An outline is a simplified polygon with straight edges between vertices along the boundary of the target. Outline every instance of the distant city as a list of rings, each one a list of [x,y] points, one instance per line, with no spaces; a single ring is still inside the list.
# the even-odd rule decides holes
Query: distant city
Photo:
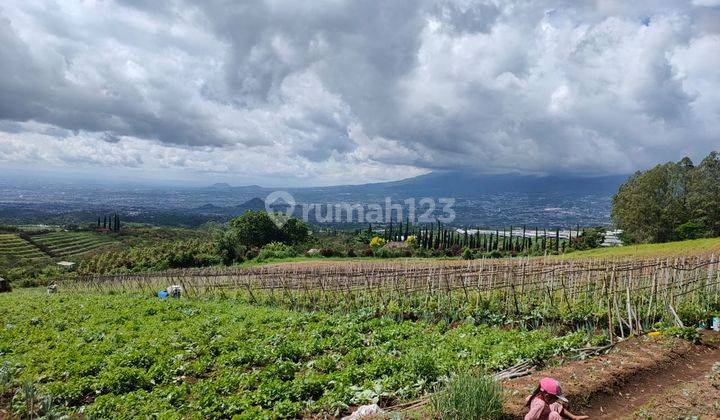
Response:
[[[445,173],[413,178],[396,182],[347,186],[288,189],[298,203],[314,203],[329,204],[350,203],[365,206],[376,203],[381,204],[389,199],[405,208],[402,217],[393,216],[404,221],[407,216],[405,200],[448,197],[454,199],[453,209],[455,213],[454,226],[483,227],[524,226],[546,228],[566,228],[578,226],[609,226],[612,196],[624,177],[614,177],[579,179],[559,179],[528,177],[473,177],[465,174]],[[113,212],[121,213],[124,221],[172,226],[198,226],[208,221],[223,222],[248,210],[264,209],[264,198],[276,189],[253,186],[231,186],[227,184],[217,184],[205,187],[82,184],[78,182],[53,183],[49,181],[0,181],[0,221],[11,223],[90,223],[96,220],[98,215]],[[328,224],[340,227],[349,224],[340,222]],[[416,206],[416,211],[422,213],[426,208]],[[435,209],[436,216],[441,209]]]

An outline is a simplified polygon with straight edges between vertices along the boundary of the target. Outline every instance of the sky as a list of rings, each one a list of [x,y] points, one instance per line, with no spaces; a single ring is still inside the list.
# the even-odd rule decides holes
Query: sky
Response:
[[[0,3],[0,173],[50,173],[69,176],[293,186],[351,184],[400,179],[438,170],[457,169],[485,173],[604,175],[627,173],[686,156],[699,160],[720,144],[720,0],[670,1],[428,1],[258,0],[254,1],[64,0],[5,0]]]

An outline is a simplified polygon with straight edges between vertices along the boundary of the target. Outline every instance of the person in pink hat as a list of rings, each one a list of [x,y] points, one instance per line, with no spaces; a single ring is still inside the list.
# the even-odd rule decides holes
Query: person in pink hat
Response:
[[[589,416],[576,416],[562,406],[561,402],[567,403],[567,400],[563,394],[559,382],[555,379],[546,377],[540,380],[538,387],[535,390],[526,400],[526,406],[529,407],[529,412],[525,415],[525,420],[559,420],[565,418],[573,420],[580,420],[587,419]]]

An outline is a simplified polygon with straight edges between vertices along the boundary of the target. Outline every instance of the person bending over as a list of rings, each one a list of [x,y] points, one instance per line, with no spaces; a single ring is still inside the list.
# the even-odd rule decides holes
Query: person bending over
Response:
[[[575,415],[563,407],[562,402],[567,403],[567,400],[563,394],[558,380],[546,377],[541,380],[538,386],[532,394],[526,399],[526,406],[529,407],[529,412],[525,415],[525,420],[559,420],[565,418],[573,420],[580,420],[587,419],[589,416]]]

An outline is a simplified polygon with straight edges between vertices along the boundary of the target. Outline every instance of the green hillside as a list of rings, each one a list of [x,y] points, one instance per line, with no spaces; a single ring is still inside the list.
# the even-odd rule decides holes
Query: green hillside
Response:
[[[51,254],[56,257],[62,257],[73,256],[85,253],[117,242],[106,235],[92,232],[53,232],[41,235],[33,236],[33,240],[38,243],[47,247]]]
[[[38,248],[15,234],[0,234],[0,255],[8,255],[19,258],[28,258],[26,259],[43,258],[47,256]]]

